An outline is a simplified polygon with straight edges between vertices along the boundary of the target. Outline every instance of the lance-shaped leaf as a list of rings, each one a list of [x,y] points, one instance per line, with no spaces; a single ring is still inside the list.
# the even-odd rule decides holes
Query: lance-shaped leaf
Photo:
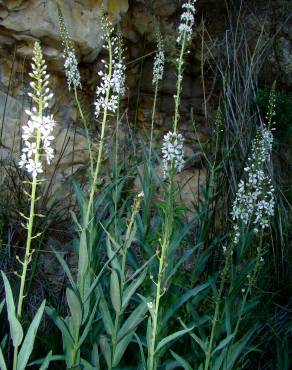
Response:
[[[23,337],[23,330],[21,325],[16,316],[15,304],[14,303],[12,291],[10,284],[6,276],[2,270],[1,272],[4,283],[5,291],[6,303],[7,307],[8,319],[10,327],[10,334],[13,342],[13,346],[15,347],[20,345],[22,341]]]
[[[136,291],[145,279],[147,272],[146,268],[140,275],[137,279],[133,280],[125,290],[124,290],[122,302],[122,309],[124,309],[126,308],[128,303]]]
[[[182,366],[184,370],[193,370],[191,366],[187,361],[177,354],[175,352],[171,351],[170,351],[172,355],[178,363]]]
[[[17,366],[17,370],[23,370],[25,369],[28,362],[30,356],[33,350],[36,334],[43,314],[45,307],[45,299],[39,308],[33,320],[30,325],[20,350],[18,357]]]
[[[79,329],[81,325],[82,319],[82,309],[79,298],[73,290],[67,287],[66,292],[66,296],[68,304],[73,321],[75,327],[75,331],[76,333]]]
[[[130,315],[125,322],[118,333],[117,340],[120,341],[128,334],[132,331],[134,331],[141,321],[145,320],[144,319],[145,314],[147,310],[147,304],[143,301]]]
[[[156,348],[155,353],[156,353],[167,344],[178,339],[178,338],[191,331],[195,327],[191,327],[191,328],[181,330],[174,333],[166,337],[159,342]]]
[[[117,314],[119,311],[120,313],[121,308],[121,304],[120,285],[118,275],[116,271],[114,270],[113,269],[111,273],[110,284],[110,294],[112,305]]]
[[[4,358],[1,348],[0,349],[0,369],[3,370],[7,370],[7,368]]]
[[[101,351],[106,361],[108,368],[112,367],[111,366],[111,349],[107,338],[105,335],[101,335],[100,338],[100,345]]]
[[[82,230],[80,238],[79,260],[78,263],[78,272],[81,278],[83,278],[84,277],[88,267],[89,261],[87,245],[87,241],[86,232],[85,230]]]
[[[38,369],[41,370],[47,370],[49,366],[50,362],[52,358],[52,351],[50,351],[44,360],[40,368]]]

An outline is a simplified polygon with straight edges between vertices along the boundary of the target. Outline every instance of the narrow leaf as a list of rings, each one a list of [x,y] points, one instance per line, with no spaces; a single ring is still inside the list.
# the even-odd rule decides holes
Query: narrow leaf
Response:
[[[81,305],[79,299],[73,290],[69,288],[67,288],[66,291],[66,295],[67,301],[70,311],[71,315],[73,319],[74,325],[76,329],[75,331],[76,333],[79,329],[81,325],[82,319],[82,310]]]
[[[37,312],[33,320],[30,325],[18,356],[17,366],[17,370],[23,370],[25,369],[30,356],[33,350],[35,338],[45,307],[45,300],[44,300]]]
[[[0,349],[0,369],[3,370],[7,370],[7,368],[4,358],[1,348]]]
[[[66,274],[71,285],[74,290],[76,290],[76,285],[72,276],[69,268],[65,260],[64,259],[60,254],[60,253],[54,250],[54,252],[65,273]]]
[[[192,327],[190,328],[178,331],[166,337],[159,342],[156,348],[155,353],[156,353],[163,347],[167,344],[177,339],[187,333],[191,331],[195,327]]]
[[[6,301],[8,317],[10,328],[10,334],[13,342],[13,346],[15,347],[20,345],[22,341],[23,337],[23,330],[21,325],[16,316],[15,307],[12,291],[10,284],[6,276],[2,270],[1,272],[4,283]]]
[[[105,335],[101,335],[100,338],[100,343],[101,351],[106,361],[108,368],[112,367],[111,366],[111,349],[109,344],[108,341],[107,337]]]
[[[51,350],[46,357],[43,362],[40,368],[38,369],[41,370],[47,370],[50,364],[51,358],[52,360],[52,350]]]
[[[220,342],[218,346],[216,347],[212,353],[212,356],[218,351],[222,349],[233,339],[234,335],[235,334],[232,334],[228,336]]]
[[[126,288],[123,294],[122,305],[122,309],[125,309],[128,303],[136,291],[145,279],[147,272],[147,270],[145,269],[138,278],[132,281],[130,285]]]
[[[130,315],[125,322],[118,333],[117,340],[120,341],[130,332],[136,329],[140,322],[144,320],[144,317],[147,310],[147,305],[143,301]]]
[[[116,271],[114,270],[113,269],[111,273],[110,284],[110,295],[112,304],[114,309],[116,313],[119,313],[121,309],[121,304],[120,285],[118,275]]]
[[[177,361],[184,369],[185,370],[193,370],[191,366],[187,361],[177,354],[171,350],[172,351],[170,351],[172,355]]]
[[[88,252],[87,245],[86,231],[84,230],[82,230],[80,238],[79,260],[78,263],[78,272],[80,276],[80,277],[84,277],[85,274],[87,270],[89,262]]]

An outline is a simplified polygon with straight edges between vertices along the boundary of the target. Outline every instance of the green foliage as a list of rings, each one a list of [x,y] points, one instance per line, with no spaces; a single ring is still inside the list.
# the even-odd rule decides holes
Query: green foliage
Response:
[[[292,132],[292,94],[276,89],[275,92],[275,110],[276,114],[274,118],[275,122],[276,122],[275,127],[276,131],[275,132],[276,138],[277,136],[282,143],[287,144],[291,144]],[[260,89],[258,93],[257,103],[261,111],[265,113],[268,105],[270,94],[270,89],[268,88],[266,89]]]

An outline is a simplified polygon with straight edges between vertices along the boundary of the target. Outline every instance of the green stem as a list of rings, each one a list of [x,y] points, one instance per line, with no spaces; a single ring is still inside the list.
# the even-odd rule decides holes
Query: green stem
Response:
[[[173,131],[176,132],[179,119],[180,114],[179,116],[180,97],[182,89],[183,73],[183,67],[184,61],[183,59],[185,51],[186,43],[186,34],[184,33],[181,47],[178,65],[178,75],[176,87],[175,104],[175,110],[173,124]]]
[[[213,349],[213,343],[217,325],[219,315],[220,311],[220,306],[224,288],[227,275],[229,268],[231,258],[233,249],[233,247],[231,247],[231,249],[228,253],[225,259],[224,269],[223,269],[218,296],[217,295],[216,302],[214,316],[213,316],[211,332],[208,348],[206,354],[206,356],[204,370],[208,370],[210,365],[212,349]]]
[[[118,104],[118,107],[116,121],[116,126],[115,145],[115,192],[114,206],[115,208],[115,237],[117,240],[118,234],[117,230],[118,226],[117,224],[118,222],[117,212],[118,208],[118,172],[119,174],[118,167],[118,155],[119,135],[120,107]]]
[[[236,325],[234,331],[234,339],[237,334],[240,324],[247,298],[251,292],[251,290],[254,284],[259,270],[261,254],[263,238],[263,232],[261,232],[260,239],[260,246],[258,247],[257,254],[257,258],[256,263],[251,276],[249,279],[248,283],[248,287],[245,293],[240,307],[239,314]]]
[[[148,169],[149,173],[149,177],[150,177],[152,153],[153,140],[153,136],[155,117],[156,110],[158,91],[159,85],[158,80],[155,85],[155,89],[153,106],[152,110],[151,127],[150,139],[149,150]]]
[[[75,99],[80,116],[85,130],[87,142],[89,153],[90,158],[90,162],[91,176],[93,175],[93,171],[94,167],[93,163],[93,156],[91,142],[88,127],[87,122],[85,118],[83,113],[82,108],[79,101],[78,94],[76,86],[74,86],[74,93]]]
[[[85,223],[84,222],[85,229],[87,229],[89,224],[91,213],[91,211],[93,203],[94,195],[96,188],[97,181],[100,170],[101,161],[103,152],[105,132],[106,125],[108,112],[108,104],[110,96],[111,89],[109,88],[107,89],[105,100],[105,106],[103,114],[102,125],[99,146],[97,162],[94,173],[90,193],[88,205],[86,214]],[[112,73],[112,49],[111,42],[112,41],[108,40],[109,54],[109,68],[108,75],[109,79],[111,79]]]
[[[165,218],[166,216],[166,221],[164,234],[163,239],[161,246],[161,254],[159,258],[159,266],[158,277],[156,287],[155,307],[152,316],[152,325],[151,340],[150,347],[148,351],[148,361],[147,370],[156,370],[158,365],[158,361],[160,361],[156,358],[155,349],[157,340],[156,339],[158,332],[158,320],[160,312],[160,301],[165,292],[164,281],[164,276],[165,270],[167,266],[167,258],[170,239],[172,233],[173,217],[173,173],[171,173],[170,178],[170,182],[168,192],[169,192],[168,197],[167,208]]]
[[[20,286],[18,301],[17,310],[17,316],[20,321],[22,315],[22,311],[23,301],[25,297],[24,292],[27,272],[28,266],[31,261],[31,257],[32,255],[31,251],[31,247],[33,228],[35,213],[36,198],[37,184],[37,177],[33,177],[30,199],[30,210],[28,222],[27,227],[27,234],[26,243],[25,254],[23,262],[21,262],[22,266],[22,270]],[[39,162],[40,156],[41,134],[40,129],[37,129],[36,144],[36,151],[34,160],[36,163]],[[17,370],[18,350],[18,346],[16,346],[14,350],[13,365],[13,370]],[[42,119],[43,105],[43,101],[41,97],[39,101],[38,117]],[[39,82],[39,91],[41,91],[41,82]]]
[[[140,208],[141,198],[136,198],[133,207],[130,221],[127,228],[124,245],[121,251],[122,252],[121,271],[121,282],[120,286],[121,298],[123,295],[126,279],[126,263],[127,251],[130,246],[130,238],[132,231],[136,215]],[[123,310],[119,310],[116,314],[114,328],[112,336],[112,357],[110,366],[109,370],[113,370],[113,365],[115,354],[117,342],[117,335],[119,330],[121,317]]]

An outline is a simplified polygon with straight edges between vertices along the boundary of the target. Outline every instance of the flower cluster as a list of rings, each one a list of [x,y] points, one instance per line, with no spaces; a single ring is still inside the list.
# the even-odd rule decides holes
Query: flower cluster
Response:
[[[178,27],[179,34],[177,38],[177,42],[180,43],[185,39],[190,42],[192,34],[192,30],[194,23],[194,16],[196,11],[195,8],[194,4],[196,0],[189,0],[188,2],[183,4],[182,7],[184,11],[181,15],[179,29]]]
[[[71,88],[71,87],[76,88],[80,87],[81,89],[80,74],[78,68],[78,64],[75,53],[73,48],[72,48],[68,50],[63,54],[65,61],[64,60],[65,73],[67,78],[67,82],[69,90],[70,92]]]
[[[60,29],[62,40],[62,42],[64,49],[63,55],[64,61],[65,72],[67,80],[69,91],[71,90],[71,87],[76,88],[80,87],[81,89],[80,74],[78,68],[78,63],[73,45],[71,40],[60,8],[58,4],[58,9]]]
[[[28,122],[22,127],[22,137],[24,144],[22,151],[21,159],[19,163],[20,168],[25,168],[35,179],[38,174],[43,172],[42,162],[41,161],[42,157],[45,157],[48,164],[50,163],[54,156],[54,152],[51,146],[51,142],[54,138],[52,135],[53,128],[55,124],[52,115],[43,116],[42,113],[43,109],[48,107],[48,103],[53,97],[48,86],[48,81],[49,75],[47,74],[45,62],[43,59],[40,46],[36,43],[34,51],[34,56],[32,66],[32,73],[29,74],[35,81],[31,82],[30,85],[33,91],[28,94],[33,100],[39,108],[38,110],[35,105],[30,112],[30,110],[25,111],[29,118]]]
[[[184,158],[183,142],[184,140],[181,134],[177,134],[176,132],[169,132],[164,136],[163,141],[162,151],[163,159],[163,174],[164,178],[167,178],[170,170],[174,169],[178,172],[182,171],[184,163]]]
[[[153,74],[153,78],[152,82],[154,86],[155,85],[163,78],[164,68],[165,58],[164,51],[162,48],[157,51],[154,61]]]
[[[122,51],[121,38],[117,36],[112,36],[114,29],[108,20],[104,20],[104,32],[103,37],[105,41],[103,48],[108,50],[111,49],[112,53],[111,62],[111,66],[104,60],[100,61],[104,64],[105,71],[99,71],[98,74],[101,80],[96,90],[95,113],[97,119],[102,109],[106,109],[113,113],[117,110],[119,102],[119,97],[125,93],[125,69],[124,59],[122,55]]]
[[[271,133],[267,128],[263,127],[260,132],[253,141],[251,155],[248,159],[247,165],[244,169],[247,175],[247,179],[239,181],[238,189],[231,213],[233,220],[244,225],[254,224],[253,225],[255,233],[260,229],[264,229],[268,227],[269,219],[274,213],[274,190],[270,177],[264,173],[264,166],[270,159],[272,148],[273,137]],[[238,225],[236,225],[235,242],[237,242],[239,236]]]

